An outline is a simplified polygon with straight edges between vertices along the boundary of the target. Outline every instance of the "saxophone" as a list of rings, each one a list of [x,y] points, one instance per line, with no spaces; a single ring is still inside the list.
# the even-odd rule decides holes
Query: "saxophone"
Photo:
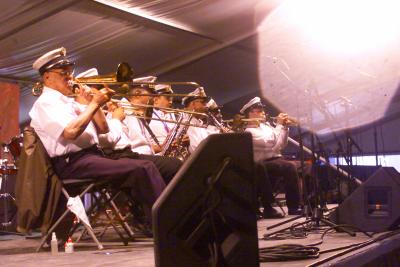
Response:
[[[226,126],[221,122],[210,112],[208,112],[209,119],[210,119],[212,124],[219,129],[220,133],[229,133],[234,132],[230,128]]]
[[[163,156],[171,157],[175,157],[183,161],[189,157],[190,153],[187,145],[183,145],[183,139],[186,134],[189,127],[189,124],[194,114],[191,114],[187,117],[185,125],[181,125],[185,117],[182,113],[176,124],[167,137],[162,150],[160,154]],[[174,146],[173,144],[174,140],[176,140]]]

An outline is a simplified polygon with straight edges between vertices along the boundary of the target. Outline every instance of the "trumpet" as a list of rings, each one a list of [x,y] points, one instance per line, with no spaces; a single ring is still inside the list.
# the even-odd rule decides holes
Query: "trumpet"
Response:
[[[299,124],[298,120],[292,117],[287,117],[287,118],[283,120],[283,125],[288,126],[297,126]],[[274,125],[275,123],[276,125],[279,118],[278,116],[274,117],[270,117],[273,121]]]
[[[241,115],[235,115],[234,119],[224,120],[223,121],[223,122],[228,124],[235,131],[243,131],[245,128],[250,127],[259,127],[260,124],[267,123],[267,118],[245,118]],[[287,117],[283,122],[284,127],[285,126],[297,126],[298,122],[295,118],[291,117]],[[274,125],[278,124],[278,120],[281,117],[277,116],[275,117],[269,117]]]

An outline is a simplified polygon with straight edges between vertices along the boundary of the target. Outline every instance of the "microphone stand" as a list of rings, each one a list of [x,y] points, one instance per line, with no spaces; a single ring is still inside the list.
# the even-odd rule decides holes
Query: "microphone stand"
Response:
[[[315,222],[316,226],[319,227],[321,222],[322,223],[342,232],[345,232],[351,236],[357,236],[353,231],[350,231],[332,222],[327,219],[323,218],[323,212],[321,208],[317,207],[313,210],[311,218],[309,218],[307,213],[300,215],[294,217],[289,219],[282,222],[266,228],[266,230],[272,229],[285,224],[296,220],[306,215],[306,220],[303,222],[296,225],[298,226],[306,224],[310,222]],[[298,147],[303,148],[301,153],[305,152],[313,157],[313,161],[317,160],[317,159],[338,172],[347,177],[354,180],[357,184],[361,184],[361,181],[353,176],[350,176],[347,172],[340,168],[332,164],[324,158],[319,155],[313,151],[303,145],[301,140],[301,144],[288,136],[288,141]],[[277,231],[270,233],[264,235],[264,238],[267,238],[281,232],[291,229],[291,226],[289,226]],[[314,142],[314,136],[312,136],[312,146]]]

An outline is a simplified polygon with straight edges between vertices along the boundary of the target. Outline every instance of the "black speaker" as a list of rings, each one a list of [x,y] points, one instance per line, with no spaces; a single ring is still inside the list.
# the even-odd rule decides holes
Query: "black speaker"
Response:
[[[397,226],[400,222],[400,210],[398,205],[400,202],[400,175],[393,167],[383,167],[378,170],[372,175],[348,197],[343,201],[335,211],[330,216],[331,220],[339,224],[349,224],[355,226],[364,231],[379,232],[389,230]]]
[[[250,133],[236,134],[235,133],[212,135],[205,139],[185,163],[159,198],[153,207],[153,223],[156,267],[165,267],[188,266],[194,267],[201,266],[259,266],[257,227],[256,214],[256,196],[253,164],[252,141]]]

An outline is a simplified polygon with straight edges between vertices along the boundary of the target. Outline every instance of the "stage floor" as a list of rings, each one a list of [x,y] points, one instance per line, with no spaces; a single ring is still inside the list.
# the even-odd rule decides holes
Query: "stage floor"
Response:
[[[36,254],[35,250],[39,243],[39,239],[25,239],[24,237],[14,238],[10,240],[1,240],[6,237],[0,235],[0,261],[2,266],[33,266],[37,267],[56,266],[139,266],[143,267],[154,266],[154,261],[153,244],[152,239],[144,238],[138,239],[127,246],[123,246],[122,243],[117,241],[117,235],[110,229],[102,242],[105,247],[103,251],[98,251],[93,243],[85,243],[82,241],[75,245],[75,253],[66,255],[63,251],[56,256],[52,256],[48,249]],[[362,233],[357,233],[357,237],[351,237],[344,233],[330,233],[326,235],[322,244],[318,246],[321,250],[325,250],[361,242],[370,239]],[[314,233],[309,235],[304,239],[289,239],[277,241],[271,241],[259,240],[259,247],[265,247],[288,243],[305,245],[314,243],[320,240],[321,233]],[[333,252],[321,255],[318,259],[284,262],[267,262],[261,263],[261,266],[305,266],[338,252]],[[288,216],[284,219],[280,219],[262,220],[258,221],[258,226],[259,238],[262,238],[266,232],[267,227],[292,217]],[[397,250],[400,246],[400,234],[392,238]],[[290,226],[293,222],[281,226],[284,227]],[[365,253],[371,246],[362,249]],[[295,222],[300,222],[305,219],[301,218]],[[381,243],[375,243],[375,249]],[[363,251],[357,251],[358,255]]]

